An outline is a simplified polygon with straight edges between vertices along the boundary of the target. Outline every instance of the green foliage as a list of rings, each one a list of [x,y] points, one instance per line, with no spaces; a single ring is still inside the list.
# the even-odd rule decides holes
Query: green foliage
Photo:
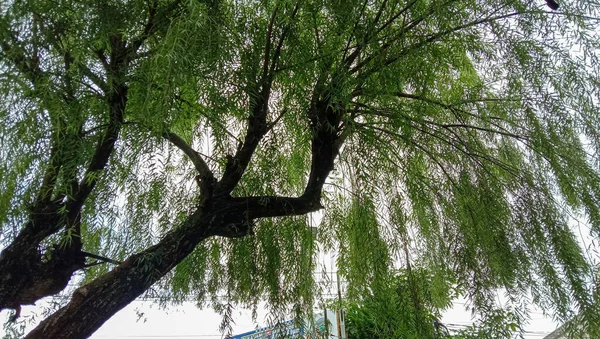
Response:
[[[401,271],[393,277],[389,286],[377,289],[357,302],[350,302],[345,305],[345,311],[346,330],[350,339],[375,338],[444,338],[446,334],[442,329],[436,326],[441,312],[449,306],[450,296],[441,305],[433,295],[434,288],[431,274],[423,269],[412,271]]]
[[[468,328],[457,331],[452,338],[463,339],[490,338],[498,339],[505,338],[512,338],[519,329],[519,317],[513,313],[502,310],[495,310],[486,314],[486,318],[468,327]]]
[[[596,260],[586,255],[571,224],[574,214],[586,219],[594,239],[600,235],[600,90],[598,5],[587,1],[561,2],[560,12],[548,12],[541,1],[476,1],[380,0],[366,1],[308,0],[297,2],[286,0],[93,1],[11,0],[0,6],[0,242],[5,248],[23,227],[34,204],[47,190],[53,198],[74,196],[73,182],[84,182],[94,187],[81,208],[81,235],[85,250],[120,260],[145,249],[181,224],[200,203],[193,165],[162,133],[172,131],[198,151],[218,179],[224,173],[227,159],[241,147],[269,65],[273,65],[267,116],[269,127],[232,195],[236,197],[267,195],[302,196],[311,170],[311,139],[318,127],[309,118],[309,108],[322,97],[342,115],[339,130],[340,153],[321,193],[324,209],[316,240],[310,230],[312,216],[294,216],[259,220],[254,234],[240,239],[211,238],[200,244],[159,283],[170,300],[193,298],[220,308],[231,302],[255,307],[260,299],[267,299],[274,311],[309,312],[319,290],[312,276],[318,249],[337,251],[339,272],[348,282],[348,296],[365,304],[350,309],[357,322],[365,321],[378,336],[418,335],[417,325],[405,322],[406,314],[394,312],[396,305],[410,304],[406,287],[387,292],[392,271],[414,262],[431,273],[422,309],[400,308],[428,320],[457,287],[487,319],[494,319],[493,295],[498,288],[509,292],[512,308],[529,299],[564,322],[579,312],[590,333],[600,336],[598,296],[593,293]],[[120,80],[126,84],[128,101],[108,166],[96,171],[87,170],[111,119],[108,98]],[[129,42],[143,36],[127,67],[111,71],[105,64],[119,38]],[[100,266],[84,271],[89,282],[108,270]],[[397,328],[387,328],[379,322],[384,315],[398,319]],[[147,25],[152,3],[160,9],[155,25]],[[52,186],[43,178],[55,172]],[[528,316],[523,313],[513,322],[519,324]]]

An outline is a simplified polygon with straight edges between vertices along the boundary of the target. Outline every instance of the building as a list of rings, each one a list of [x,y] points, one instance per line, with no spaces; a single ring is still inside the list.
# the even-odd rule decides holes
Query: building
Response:
[[[552,332],[543,338],[546,339],[566,339],[570,338],[567,335],[565,325],[562,325]],[[592,339],[587,335],[584,336],[579,338],[582,339]]]
[[[298,325],[298,322],[291,320],[272,326],[260,328],[256,330],[232,336],[227,339],[297,339],[301,338],[320,339],[347,339],[344,325],[343,312],[331,310],[325,310],[325,312],[315,314],[313,321],[308,320],[304,320],[299,323],[307,324],[303,326]]]

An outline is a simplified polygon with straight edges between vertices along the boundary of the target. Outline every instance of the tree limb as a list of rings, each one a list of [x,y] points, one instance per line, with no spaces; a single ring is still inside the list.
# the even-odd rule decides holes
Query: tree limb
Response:
[[[121,39],[113,37],[108,77],[111,89],[107,97],[109,109],[109,123],[105,133],[99,141],[81,182],[77,183],[76,172],[65,173],[64,180],[72,185],[73,194],[63,201],[64,196],[48,201],[50,192],[42,192],[39,197],[48,203],[34,206],[27,221],[15,239],[0,254],[0,294],[0,308],[8,307],[13,308],[23,304],[30,304],[43,297],[57,293],[65,287],[74,272],[85,266],[85,258],[81,252],[82,240],[79,233],[82,206],[99,179],[101,172],[107,164],[119,134],[127,100],[127,87],[123,81],[123,75],[126,69],[127,59],[120,53],[125,44]],[[50,260],[42,260],[38,246],[47,237],[62,230],[73,239],[67,246],[51,246],[47,249],[50,254]],[[62,160],[59,154],[50,163],[48,180],[44,179],[48,185],[57,180],[51,176],[58,175],[57,166],[52,162]],[[59,212],[66,209],[66,213]]]
[[[213,180],[214,176],[212,172],[207,164],[201,157],[199,153],[197,152],[183,140],[183,139],[173,132],[166,131],[161,135],[172,143],[187,155],[194,165],[199,174],[205,179]]]
[[[62,163],[59,149],[52,153],[50,163],[46,171],[38,198],[45,203],[34,205],[27,221],[17,236],[0,254],[0,309],[7,308],[17,309],[24,304],[31,304],[39,299],[59,292],[64,289],[74,272],[85,267],[85,254],[81,251],[82,241],[80,232],[81,212],[83,205],[95,187],[114,150],[121,128],[127,104],[128,87],[126,81],[128,66],[143,41],[157,31],[151,26],[140,41],[127,44],[122,35],[117,33],[109,36],[110,52],[107,59],[104,49],[94,51],[105,70],[106,80],[100,78],[83,65],[78,66],[82,72],[104,91],[106,103],[108,107],[108,123],[103,134],[99,139],[82,179],[78,181],[75,170],[64,174],[64,181],[71,184],[73,193],[67,197],[59,196],[52,199],[52,188],[60,172]],[[13,36],[12,42],[0,41],[2,52],[33,85],[35,89],[39,81],[43,81],[44,74],[37,56],[27,56],[19,41]],[[52,245],[46,248],[47,258],[42,258],[39,245],[45,238],[60,231],[62,228],[70,240],[66,246]],[[66,74],[75,59],[59,43],[52,44],[64,58]],[[71,80],[66,78],[66,95],[58,97],[67,102],[73,98],[73,90]]]
[[[460,25],[454,27],[431,35],[427,38],[403,50],[395,56],[394,56],[383,61],[381,66],[387,66],[397,61],[402,57],[419,48],[429,43],[434,42],[443,37],[467,28],[473,27],[481,24],[509,18],[520,15],[527,14],[526,12],[514,12],[508,14],[490,17],[470,22]],[[375,71],[373,69],[366,73],[372,73]]]
[[[307,185],[303,195],[305,197],[320,198],[323,186],[327,177],[333,168],[335,160],[338,154],[345,137],[342,133],[341,121],[345,112],[343,108],[332,102],[331,94],[326,90],[321,92],[316,87],[313,93],[311,106],[308,114],[311,125],[312,132],[311,147],[311,168]]]
[[[132,40],[128,48],[128,53],[135,54],[141,46],[147,39],[153,35],[162,27],[161,24],[168,23],[171,15],[175,14],[182,1],[180,0],[176,0],[161,8],[159,8],[157,0],[152,0],[148,9],[148,19],[141,34]]]
[[[106,257],[105,257],[95,254],[83,251],[81,253],[85,256],[91,258],[96,259],[101,261],[118,265],[122,263]]]
[[[322,209],[323,207],[320,202],[320,195],[314,195],[312,196],[292,197],[270,196],[256,196],[233,198],[232,201],[240,204],[246,208],[248,212],[248,218],[253,219],[288,216],[302,215]]]
[[[79,62],[77,66],[82,73],[83,74],[92,81],[92,83],[102,90],[103,94],[108,92],[108,86],[104,80],[99,76],[91,71],[88,67],[80,63]]]
[[[266,120],[268,111],[268,106],[271,92],[271,88],[275,72],[280,57],[281,49],[292,24],[290,23],[281,33],[279,40],[266,76],[263,74],[258,82],[252,86],[249,92],[251,112],[248,121],[248,125],[244,142],[239,146],[235,156],[228,156],[224,174],[215,189],[215,194],[222,195],[229,195],[238,183],[249,164],[253,154],[263,136],[267,133],[270,128]],[[268,39],[263,62],[263,73],[269,63],[270,53],[270,39]],[[292,20],[298,12],[298,4],[295,5],[292,15]],[[271,21],[275,19],[276,11],[274,11]]]
[[[269,67],[271,44],[273,29],[274,22],[276,18],[279,8],[280,7],[276,6],[271,16],[267,30],[266,42],[265,47],[263,65],[263,69],[262,80],[266,79],[269,74]]]
[[[107,95],[107,101],[109,108],[109,122],[104,134],[98,143],[81,182],[79,184],[79,190],[70,203],[69,210],[74,209],[79,209],[92,191],[99,179],[99,174],[106,166],[113,151],[120,132],[127,103],[127,94],[128,88],[123,79],[125,70],[129,61],[126,51],[125,42],[121,36],[115,35],[111,37],[111,52],[108,70],[109,86],[109,92]]]
[[[232,198],[227,195],[212,195],[189,216],[183,224],[166,234],[164,238],[155,245],[130,257],[111,271],[75,291],[71,300],[67,305],[46,319],[28,334],[26,338],[35,338],[60,337],[65,339],[86,337],[102,325],[105,321],[140,295],[153,284],[166,274],[195,248],[199,242],[211,236],[241,237],[252,233],[253,220],[258,218],[297,215],[311,212],[322,208],[320,201],[323,184],[331,170],[344,137],[340,125],[344,111],[340,109],[334,109],[330,103],[331,96],[315,92],[315,99],[309,113],[313,124],[312,151],[312,164],[308,182],[304,193],[299,197],[256,196],[241,198]]]
[[[499,124],[490,123],[499,129],[488,128],[470,124],[464,121],[460,121],[460,123],[441,123],[423,118],[419,119],[415,119],[403,114],[404,119],[419,123],[424,123],[448,129],[453,128],[459,128],[472,129],[506,136],[520,140],[528,140],[528,136],[524,135],[513,133],[498,125]],[[405,98],[412,99],[438,106],[455,114],[459,112],[481,119],[479,116],[475,116],[471,113],[458,108],[454,105],[444,103],[440,101],[428,98],[424,96],[400,92],[394,92],[394,95],[400,98]],[[376,113],[377,109],[364,105],[363,106],[368,108],[370,112],[391,118],[394,118],[394,113],[388,113],[384,112]],[[468,102],[475,102],[477,101],[471,100]],[[358,103],[354,103],[357,105],[363,105]],[[478,100],[482,102],[486,100]]]

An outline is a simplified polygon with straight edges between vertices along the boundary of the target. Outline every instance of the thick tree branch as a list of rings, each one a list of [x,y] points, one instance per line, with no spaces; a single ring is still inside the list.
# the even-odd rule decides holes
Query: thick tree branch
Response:
[[[320,196],[316,195],[308,197],[291,197],[269,196],[257,196],[234,198],[231,200],[245,207],[248,211],[248,217],[251,219],[255,219],[271,217],[276,217],[302,215],[322,209],[323,207],[320,202]]]
[[[143,293],[153,284],[161,278],[193,251],[198,243],[211,236],[217,235],[231,237],[238,237],[251,234],[252,220],[257,218],[296,215],[308,213],[322,208],[319,202],[320,195],[314,195],[297,198],[269,196],[240,198],[233,198],[213,196],[188,217],[184,223],[170,232],[158,243],[139,253],[133,255],[109,272],[75,291],[71,300],[68,304],[47,318],[28,334],[25,338],[51,338],[58,337],[66,339],[87,337],[117,312]]]
[[[213,201],[198,209],[179,227],[170,232],[157,244],[130,257],[111,271],[75,291],[71,300],[68,304],[47,318],[28,334],[25,338],[86,338],[117,312],[143,293],[189,254],[199,242],[213,235],[238,236],[249,234],[250,230],[236,227],[245,227],[244,220],[254,218],[302,214],[317,210],[321,207],[317,200],[305,197],[298,198],[276,197],[248,197]]]
[[[75,291],[70,302],[38,325],[26,338],[38,338],[59,337],[67,339],[87,337],[117,312],[140,295],[192,252],[199,242],[211,236],[217,235],[229,237],[245,236],[252,233],[253,220],[258,218],[297,215],[308,213],[322,208],[320,201],[321,190],[325,179],[331,170],[341,142],[339,126],[341,119],[341,112],[333,109],[325,100],[312,107],[315,111],[311,114],[317,124],[314,129],[313,142],[313,163],[309,180],[304,194],[300,198],[270,196],[238,198],[214,195],[209,198],[192,213],[183,224],[167,234],[159,243],[137,254],[133,255],[108,273]],[[338,128],[322,124],[327,121]]]
[[[109,77],[110,91],[107,96],[109,123],[103,136],[99,141],[82,181],[78,183],[74,172],[64,173],[64,180],[71,183],[74,194],[68,197],[65,203],[62,196],[50,201],[51,193],[43,190],[39,197],[46,203],[35,205],[27,222],[12,243],[3,250],[0,257],[0,308],[16,308],[23,304],[30,304],[41,298],[60,292],[66,286],[74,271],[85,267],[85,257],[81,252],[82,241],[79,230],[82,206],[96,184],[112,152],[120,130],[127,99],[127,88],[123,79],[127,66],[127,60],[123,54],[125,43],[119,38],[113,37],[109,69]],[[46,249],[51,254],[48,260],[42,260],[38,247],[45,238],[60,231],[63,228],[71,240],[68,246],[52,246]],[[57,154],[50,162],[47,173],[48,177],[44,179],[46,186],[54,182],[60,166],[55,163],[62,158]],[[65,59],[67,69],[71,59],[66,54]],[[66,213],[58,212],[66,207]]]
[[[166,235],[160,242],[142,252],[133,255],[109,272],[80,288],[75,291],[71,300],[68,304],[47,318],[28,334],[25,338],[87,338],[109,318],[140,295],[192,251],[197,243],[208,236],[206,224],[207,220],[200,209],[189,216],[182,226]]]
[[[234,156],[228,156],[225,171],[216,188],[215,193],[221,195],[228,195],[235,187],[241,178],[250,162],[252,156],[260,141],[267,131],[268,126],[266,120],[267,107],[270,91],[264,92],[261,96],[257,98],[248,121],[248,126],[245,138],[243,143],[238,149]]]
[[[27,338],[61,337],[66,339],[87,337],[117,312],[136,298],[167,273],[193,250],[199,242],[211,236],[241,237],[252,233],[253,219],[305,214],[322,208],[320,201],[323,184],[331,170],[343,138],[340,125],[342,120],[343,110],[332,108],[330,95],[320,95],[314,94],[316,98],[309,114],[313,127],[311,172],[304,194],[300,197],[259,196],[242,198],[232,198],[226,195],[212,195],[191,214],[183,224],[167,234],[159,243],[137,254],[133,255],[110,272],[77,290],[68,304],[49,317],[28,334]]]
[[[261,139],[271,126],[266,121],[268,103],[273,76],[289,26],[282,33],[271,59],[267,77],[260,82],[251,109],[246,137],[235,156],[230,158],[219,187],[221,194],[210,195],[183,224],[166,235],[159,243],[131,257],[110,272],[77,290],[69,304],[48,318],[29,334],[28,338],[45,338],[49,337],[76,338],[87,337],[119,310],[140,295],[190,253],[199,242],[211,236],[239,237],[252,233],[252,220],[259,218],[304,214],[321,209],[320,198],[324,181],[332,169],[342,141],[341,124],[344,111],[332,105],[330,96],[322,93],[318,94],[309,114],[313,130],[312,147],[312,164],[308,182],[304,194],[299,198],[281,197],[264,197],[232,198],[228,195],[240,179]],[[109,91],[107,98],[110,107],[109,122],[104,135],[100,140],[75,196],[69,200],[69,212],[78,211],[98,180],[98,175],[105,167],[118,137],[127,101],[127,87],[122,78],[131,54],[120,36],[111,36],[111,53],[106,66]],[[175,134],[168,133],[164,136],[191,158],[198,171],[207,175],[212,174],[197,153]],[[62,281],[56,287],[64,286]]]
[[[331,96],[328,92],[320,93],[316,88],[313,97],[311,107],[309,111],[309,117],[313,134],[311,142],[311,168],[308,182],[302,197],[320,198],[321,192],[326,179],[333,168],[335,159],[344,140],[342,132],[341,124],[344,112],[341,106],[331,102]]]
[[[109,272],[75,291],[71,300],[68,304],[47,318],[28,334],[25,338],[86,338],[117,312],[143,293],[153,284],[166,274],[190,253],[200,241],[215,235],[240,236],[248,234],[248,229],[237,229],[237,227],[247,227],[248,214],[245,203],[228,199],[217,198],[196,209],[180,226],[173,229],[159,242],[143,251],[133,255]]]

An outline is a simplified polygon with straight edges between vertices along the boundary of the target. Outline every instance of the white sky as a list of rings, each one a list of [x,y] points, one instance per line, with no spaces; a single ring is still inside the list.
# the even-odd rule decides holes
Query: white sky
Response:
[[[161,309],[154,302],[136,300],[119,312],[109,320],[94,334],[90,338],[94,339],[111,338],[168,339],[182,338],[215,339],[223,337],[219,331],[222,316],[209,309],[200,310],[191,302],[187,302],[182,305]],[[540,310],[533,309],[531,316],[530,324],[526,328],[525,339],[539,339],[556,329],[558,324],[543,316]],[[441,321],[450,329],[458,329],[462,326],[472,324],[470,312],[464,310],[464,301],[456,301],[454,309],[445,313]],[[250,310],[236,310],[233,314],[235,324],[233,324],[233,334],[238,334],[253,330],[257,327],[252,321]],[[40,312],[38,307],[29,306],[24,308],[22,313],[23,317],[31,316],[32,312]],[[266,313],[263,309],[258,316],[259,325],[264,326]],[[4,325],[10,312],[3,311],[0,315],[0,320]],[[138,317],[139,312],[145,313],[142,317]]]

